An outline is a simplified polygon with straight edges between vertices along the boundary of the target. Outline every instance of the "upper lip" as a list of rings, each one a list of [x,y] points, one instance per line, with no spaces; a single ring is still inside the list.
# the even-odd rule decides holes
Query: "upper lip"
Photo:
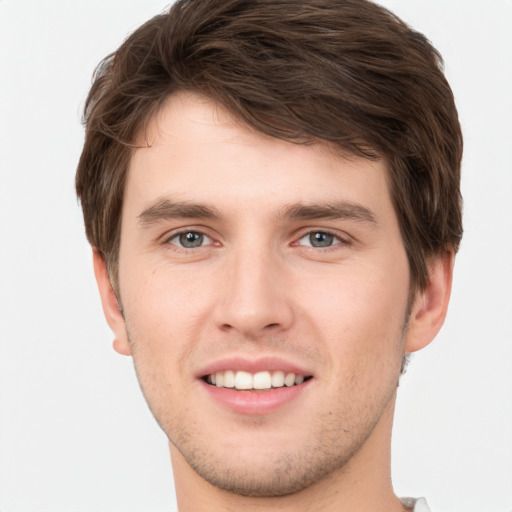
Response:
[[[200,369],[195,376],[198,378],[203,378],[209,375],[227,370],[244,371],[251,373],[255,373],[263,371],[282,371],[286,373],[293,373],[304,376],[312,376],[312,372],[303,366],[290,361],[284,358],[276,356],[255,357],[235,356],[229,356],[213,361]]]

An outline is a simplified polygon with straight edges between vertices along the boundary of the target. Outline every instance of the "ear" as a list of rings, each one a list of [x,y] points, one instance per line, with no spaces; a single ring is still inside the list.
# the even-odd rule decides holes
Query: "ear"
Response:
[[[429,264],[429,282],[424,290],[417,292],[409,321],[405,342],[405,349],[408,354],[424,348],[433,340],[443,325],[447,311],[450,297],[453,273],[454,255],[453,250],[435,257]]]
[[[113,332],[115,337],[113,344],[114,349],[119,353],[123,355],[131,355],[131,348],[128,339],[125,322],[115,293],[112,287],[110,279],[107,270],[105,261],[102,255],[97,250],[93,249],[93,261],[94,271],[101,299],[104,314],[108,324]]]

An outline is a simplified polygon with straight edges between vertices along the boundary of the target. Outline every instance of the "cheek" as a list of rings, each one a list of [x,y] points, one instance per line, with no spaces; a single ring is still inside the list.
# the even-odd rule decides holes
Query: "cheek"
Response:
[[[371,267],[367,266],[358,268],[354,266],[344,268],[339,271],[335,269],[327,275],[316,276],[303,280],[303,285],[296,290],[296,295],[304,296],[304,304],[305,310],[310,312],[311,316],[321,318],[325,325],[330,324],[338,325],[344,329],[353,330],[361,328],[361,324],[367,324],[368,328],[386,329],[403,320],[407,305],[409,282],[407,267],[405,263],[405,273],[403,268],[395,272],[393,266]]]
[[[176,374],[182,371],[187,352],[193,351],[201,336],[200,331],[204,327],[207,314],[206,295],[201,279],[185,276],[181,273],[162,268],[156,269],[145,275],[143,269],[138,272],[132,265],[130,275],[124,276],[121,294],[126,321],[135,362],[139,375],[145,367],[156,377],[163,379],[174,379]]]
[[[189,328],[194,324],[194,320],[200,312],[204,311],[207,298],[210,294],[207,289],[208,284],[203,275],[193,272],[185,272],[177,267],[173,268],[163,264],[157,265],[151,263],[138,266],[130,265],[130,273],[126,272],[121,290],[123,305],[126,311],[130,311],[132,320],[139,325],[143,325],[151,331],[164,332],[171,332]]]
[[[323,280],[324,285],[321,290],[317,287],[309,286],[301,292],[309,299],[303,312],[313,325],[318,337],[324,340],[327,350],[331,353],[332,371],[352,379],[371,378],[371,374],[382,371],[384,367],[394,370],[400,367],[403,350],[403,331],[407,306],[409,283],[408,273],[399,265],[373,268],[378,269],[386,268],[388,272],[369,268],[358,269],[353,268]]]
[[[222,273],[214,271],[207,265],[174,266],[166,262],[141,258],[137,261],[126,259],[126,271],[123,276],[121,293],[134,361],[141,386],[146,386],[145,393],[149,401],[149,393],[159,393],[158,386],[169,391],[168,385],[179,387],[191,383],[191,368],[197,360],[197,354],[203,353],[205,346],[212,338],[213,314],[219,287],[222,282]]]

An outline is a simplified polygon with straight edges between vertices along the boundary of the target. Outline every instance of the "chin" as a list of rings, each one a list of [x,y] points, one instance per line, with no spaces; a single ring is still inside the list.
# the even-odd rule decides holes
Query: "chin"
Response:
[[[206,471],[202,468],[193,468],[202,478],[221,490],[238,495],[252,497],[278,497],[298,493],[325,477],[329,472],[325,470],[321,472],[313,471],[305,467],[300,468],[290,467],[291,462],[284,461],[279,467],[266,468],[260,471],[249,470],[245,467],[218,471]]]
[[[309,446],[304,446],[300,449],[281,451],[274,446],[267,446],[266,450],[261,446],[257,452],[254,446],[246,451],[227,448],[213,450],[209,447],[204,446],[198,451],[185,443],[178,448],[188,465],[203,479],[215,487],[232,494],[251,497],[279,497],[298,493],[327,478],[344,467],[358,449],[360,443],[342,443],[338,434],[338,445],[334,451],[332,439],[317,440]]]

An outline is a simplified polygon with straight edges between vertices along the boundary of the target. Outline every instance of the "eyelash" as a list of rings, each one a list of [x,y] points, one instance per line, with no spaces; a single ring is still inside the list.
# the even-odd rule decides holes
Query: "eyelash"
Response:
[[[293,244],[299,246],[304,247],[318,251],[326,251],[335,249],[339,246],[347,246],[352,244],[348,236],[344,237],[329,230],[323,229],[313,229],[303,233]],[[327,246],[316,246],[311,244],[300,244],[300,241],[304,239],[309,237],[309,241],[313,235],[327,235],[328,237],[332,237],[332,244]]]
[[[304,247],[318,251],[326,251],[331,250],[340,245],[345,246],[351,245],[351,241],[347,237],[343,238],[339,235],[325,229],[314,229],[304,232],[290,245],[295,246]],[[188,229],[174,233],[164,239],[165,244],[176,247],[176,250],[193,251],[197,249],[205,247],[212,244],[215,245],[220,245],[209,236],[201,230]],[[327,237],[332,237],[332,244],[325,246],[318,245],[316,246],[311,243],[307,244],[301,244],[300,242],[304,239],[309,237],[310,242],[313,235],[327,235]],[[186,235],[195,235],[199,237],[203,237],[201,244],[193,247],[183,247],[183,240],[175,242],[172,241]],[[322,244],[322,239],[317,241]],[[202,243],[206,240],[206,244]]]
[[[173,243],[172,240],[177,239],[183,236],[190,235],[197,235],[200,237],[202,237],[209,242],[205,245],[210,245],[214,240],[206,234],[199,230],[188,229],[190,230],[184,230],[173,234],[165,238],[164,243],[178,247],[181,250],[185,250],[187,251],[192,250],[206,246],[202,244],[194,247],[184,247],[182,243],[178,244],[179,243]]]

